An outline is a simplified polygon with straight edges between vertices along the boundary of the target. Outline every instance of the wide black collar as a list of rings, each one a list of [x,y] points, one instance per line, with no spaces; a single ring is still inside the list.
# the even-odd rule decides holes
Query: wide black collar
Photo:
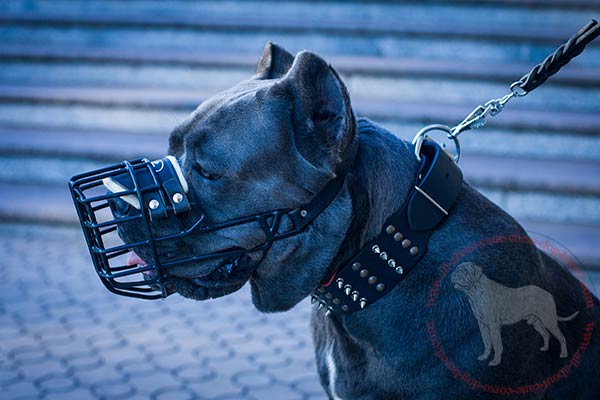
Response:
[[[414,268],[426,253],[429,239],[435,228],[441,224],[448,215],[460,191],[462,184],[462,171],[435,142],[425,141],[421,150],[421,160],[413,185],[402,208],[386,220],[379,235],[364,245],[360,251],[316,289],[312,297],[312,302],[319,302],[319,308],[326,309],[328,313],[348,314],[363,309],[388,293]]]

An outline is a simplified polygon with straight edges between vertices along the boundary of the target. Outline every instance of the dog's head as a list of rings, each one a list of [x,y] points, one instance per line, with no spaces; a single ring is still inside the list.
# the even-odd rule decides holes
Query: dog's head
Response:
[[[461,291],[466,291],[472,288],[481,278],[482,274],[482,270],[479,266],[474,263],[470,262],[465,262],[458,265],[451,275],[451,281],[455,288]]]
[[[191,115],[172,132],[169,141],[169,153],[177,158],[189,186],[190,196],[200,205],[209,219],[216,223],[272,210],[298,207],[309,202],[335,177],[335,171],[345,150],[356,137],[356,125],[346,88],[336,72],[320,57],[310,52],[302,52],[295,56],[269,42],[252,78],[203,102]],[[228,294],[240,288],[250,279],[254,304],[262,311],[273,311],[289,309],[309,294],[323,278],[347,231],[351,212],[351,201],[343,189],[335,199],[303,233],[274,242],[267,253],[255,252],[235,261],[237,273],[217,273],[231,267],[232,259],[220,259],[172,267],[167,272],[172,278],[168,288],[190,298],[201,300]],[[216,252],[229,248],[250,249],[265,240],[265,233],[257,225],[235,226],[206,234],[191,234],[173,243],[159,243],[158,250],[162,256],[189,256]],[[128,243],[134,242],[140,227],[133,223],[119,228],[119,235]],[[162,225],[158,220],[151,228],[159,234],[173,228]],[[139,261],[151,257],[148,250],[139,248]]]

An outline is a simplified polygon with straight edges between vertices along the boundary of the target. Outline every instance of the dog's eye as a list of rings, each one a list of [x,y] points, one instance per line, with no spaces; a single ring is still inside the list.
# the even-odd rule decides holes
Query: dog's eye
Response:
[[[192,167],[192,169],[202,176],[204,178],[208,180],[215,180],[219,178],[220,178],[220,176],[215,174],[212,174],[207,171],[198,163],[194,163]]]

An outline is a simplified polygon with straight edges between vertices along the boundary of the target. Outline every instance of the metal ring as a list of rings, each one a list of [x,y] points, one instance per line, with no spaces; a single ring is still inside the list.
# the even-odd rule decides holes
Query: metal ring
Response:
[[[432,124],[434,125],[429,125],[421,129],[415,136],[412,141],[412,144],[415,145],[415,154],[417,159],[421,161],[420,153],[422,145],[425,139],[426,133],[430,132],[435,130],[445,132],[447,137],[453,141],[455,146],[456,152],[453,158],[455,163],[458,163],[461,155],[461,149],[459,141],[457,136],[451,134],[451,128],[445,125],[439,124]]]
[[[522,97],[529,93],[520,86],[520,85],[524,83],[521,80],[513,82],[510,86],[510,91],[517,97]]]

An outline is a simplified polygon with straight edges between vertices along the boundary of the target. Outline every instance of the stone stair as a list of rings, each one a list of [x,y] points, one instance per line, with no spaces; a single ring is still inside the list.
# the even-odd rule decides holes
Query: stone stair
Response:
[[[136,156],[157,157],[164,155],[169,131],[205,98],[250,76],[267,40],[275,41],[293,52],[307,48],[320,53],[340,71],[348,86],[358,115],[369,116],[408,141],[426,123],[456,124],[478,104],[506,94],[510,85],[591,19],[600,16],[600,2],[592,0],[479,0],[408,2],[377,1],[261,2],[240,0],[223,2],[206,1],[14,0],[0,3],[0,195],[0,222],[75,225],[75,214],[65,185],[69,175]],[[531,230],[553,238],[568,248],[590,269],[600,269],[600,39],[540,88],[525,97],[511,101],[502,114],[489,119],[486,128],[463,134],[463,168],[466,178]]]

